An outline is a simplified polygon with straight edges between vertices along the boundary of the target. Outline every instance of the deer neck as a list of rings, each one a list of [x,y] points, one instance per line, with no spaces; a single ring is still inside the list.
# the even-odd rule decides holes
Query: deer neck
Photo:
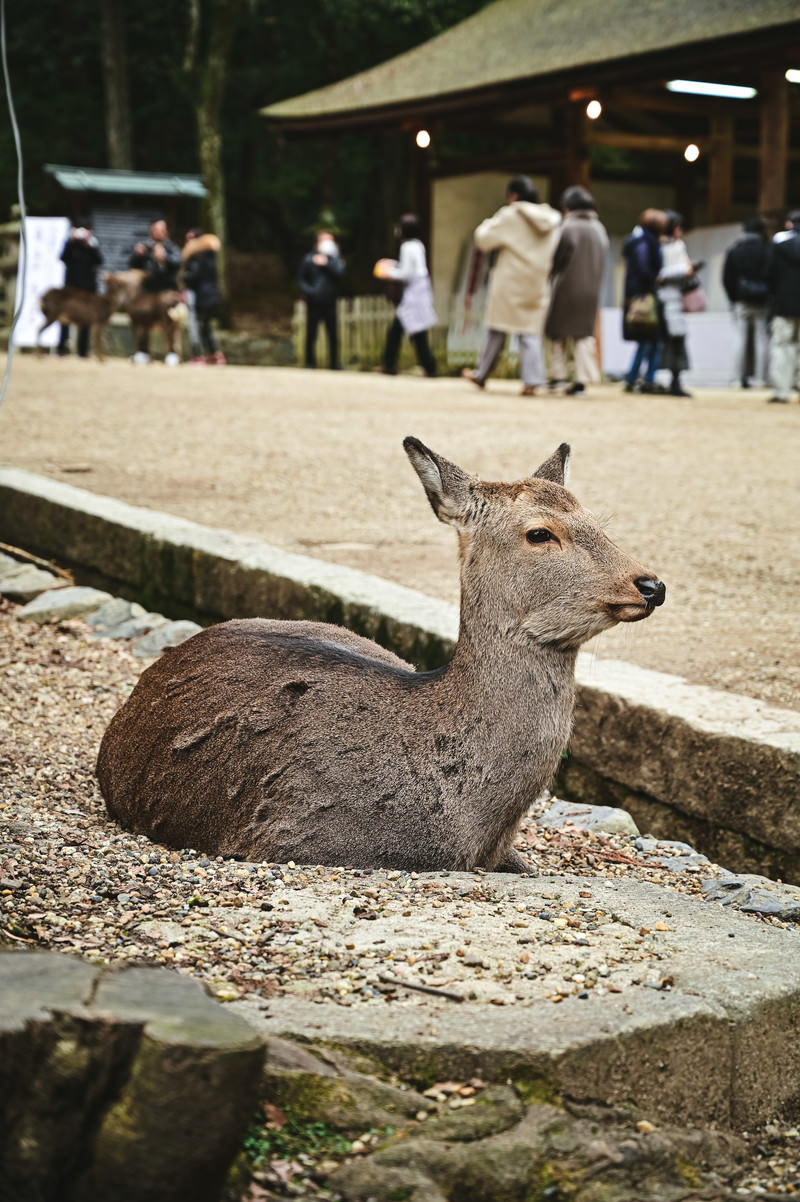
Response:
[[[558,714],[563,710],[569,724],[574,698],[577,649],[560,649],[554,645],[534,643],[516,630],[466,620],[462,614],[459,636],[453,657],[444,674],[449,688],[462,690],[462,698],[472,697],[478,704],[489,705],[507,721],[516,715],[512,725],[529,723],[532,713],[538,714],[538,724],[544,720],[543,710],[552,709]]]

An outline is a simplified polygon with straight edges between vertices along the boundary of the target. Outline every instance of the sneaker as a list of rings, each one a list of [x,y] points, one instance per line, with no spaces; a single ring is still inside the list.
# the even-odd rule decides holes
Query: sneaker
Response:
[[[642,390],[642,383],[638,380],[634,382],[626,381],[624,387],[623,391],[629,394],[640,393]]]
[[[691,398],[692,394],[688,392],[679,385],[669,389],[669,395],[684,398]]]
[[[218,350],[214,354],[212,358],[215,365],[226,365],[227,361],[225,356],[223,352]]]
[[[566,388],[565,395],[570,396],[583,394],[585,391],[585,385],[580,382],[574,382]]]
[[[150,363],[150,356],[147,352],[137,351],[132,358],[132,362],[136,365],[145,365]]]
[[[206,367],[206,359],[202,356],[195,356],[189,360],[188,365],[191,366]]]
[[[537,387],[532,385],[524,385],[521,391],[520,395],[524,397],[531,397],[537,395]]]
[[[485,380],[478,379],[476,372],[473,370],[464,368],[461,374],[463,378],[469,381],[479,388],[484,390],[485,386]]]
[[[775,404],[789,404],[789,398],[777,395],[773,395],[773,396],[769,398],[768,403]]]
[[[167,367],[174,367],[179,365],[181,361],[179,355],[171,351],[166,354],[164,362]]]

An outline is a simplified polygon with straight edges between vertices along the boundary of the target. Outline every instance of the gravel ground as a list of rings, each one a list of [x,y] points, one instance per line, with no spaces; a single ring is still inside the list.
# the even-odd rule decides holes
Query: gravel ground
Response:
[[[618,385],[601,385],[584,398],[550,397],[521,401],[515,381],[494,381],[484,394],[455,378],[438,380],[265,368],[167,369],[158,363],[140,370],[123,361],[89,362],[18,356],[0,422],[3,461],[103,494],[253,536],[287,549],[352,566],[454,602],[458,591],[455,539],[451,530],[436,522],[400,447],[409,432],[484,479],[520,479],[565,439],[574,449],[572,484],[581,501],[605,519],[611,536],[667,582],[667,603],[648,622],[609,631],[598,641],[595,652],[800,710],[800,625],[796,618],[797,548],[800,531],[800,406],[767,406],[765,391],[698,390],[693,400],[625,396]]]
[[[222,1001],[244,999],[268,1007],[270,998],[286,993],[337,1000],[343,1006],[414,1005],[421,994],[398,983],[398,978],[441,994],[446,989],[489,1005],[514,1005],[544,998],[556,1005],[568,996],[622,992],[640,985],[669,988],[668,964],[656,949],[669,923],[655,922],[653,930],[626,931],[614,962],[592,953],[584,936],[612,921],[615,880],[633,875],[670,893],[693,893],[718,870],[705,864],[700,872],[676,872],[647,862],[632,837],[569,830],[542,831],[531,818],[523,825],[519,845],[538,866],[536,903],[516,904],[513,877],[500,888],[486,875],[347,871],[340,868],[247,864],[190,851],[171,851],[123,831],[107,817],[92,774],[96,750],[106,723],[133,686],[143,666],[119,643],[93,640],[82,622],[40,627],[15,620],[17,605],[1,602],[0,621],[0,941],[16,946],[45,947],[87,956],[94,961],[157,963],[197,977]],[[800,1192],[800,1132],[780,1124],[747,1135],[753,1155],[735,1186],[739,1195]],[[450,936],[433,949],[423,936],[389,955],[381,945],[384,924],[421,912]],[[470,928],[493,916],[498,945],[490,960],[470,954]],[[556,938],[529,958],[526,934],[538,919],[549,922]],[[331,914],[345,902],[364,934],[353,937]]]

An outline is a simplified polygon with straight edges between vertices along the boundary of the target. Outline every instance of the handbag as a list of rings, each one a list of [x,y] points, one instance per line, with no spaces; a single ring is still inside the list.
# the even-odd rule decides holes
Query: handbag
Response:
[[[682,291],[681,298],[681,303],[683,312],[690,313],[697,313],[706,311],[707,307],[707,300],[705,292],[699,281],[688,290]]]
[[[625,313],[624,324],[625,337],[629,340],[645,342],[654,340],[658,334],[660,323],[658,302],[654,293],[632,297],[628,303]]]

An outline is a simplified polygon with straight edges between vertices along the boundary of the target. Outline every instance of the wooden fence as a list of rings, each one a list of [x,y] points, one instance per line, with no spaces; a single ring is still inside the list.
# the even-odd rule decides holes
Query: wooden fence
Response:
[[[349,370],[369,370],[380,367],[387,330],[395,315],[395,307],[383,296],[359,296],[340,299],[337,304],[341,365]],[[471,366],[476,362],[478,341],[474,348],[460,345],[452,346],[451,330],[447,324],[438,324],[429,332],[430,343],[442,374],[459,372],[463,366]],[[303,364],[305,352],[306,308],[303,302],[297,301],[293,317],[293,340],[297,362]],[[414,351],[408,339],[403,339],[398,368],[404,372],[417,365]],[[316,341],[317,363],[323,365],[327,364],[327,342],[321,325]],[[512,352],[506,356],[515,373],[517,358]],[[505,358],[497,374],[504,374]]]

